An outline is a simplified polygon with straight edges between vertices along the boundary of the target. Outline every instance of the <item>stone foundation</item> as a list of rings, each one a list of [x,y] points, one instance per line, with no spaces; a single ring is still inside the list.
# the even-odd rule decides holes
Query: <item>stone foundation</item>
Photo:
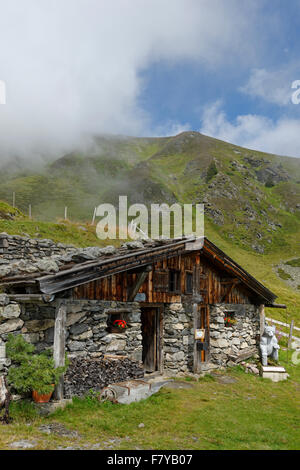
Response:
[[[67,300],[66,345],[67,354],[71,358],[81,357],[92,358],[98,358],[106,354],[113,355],[126,356],[133,361],[142,362],[141,308],[139,302],[126,302],[87,300]],[[210,328],[209,349],[207,355],[207,361],[200,366],[203,371],[226,366],[233,357],[237,357],[248,349],[258,349],[260,327],[258,307],[252,305],[218,304],[210,306]],[[11,302],[6,294],[0,294],[0,371],[6,372],[11,362],[5,358],[5,343],[9,333],[22,334],[27,341],[34,344],[38,352],[48,348],[53,348],[55,313],[55,305],[50,303],[41,305],[33,304],[24,304],[20,305],[15,302]],[[193,372],[194,338],[194,330],[192,305],[185,303],[165,304],[163,315],[162,350],[162,363],[164,372],[173,374]],[[121,333],[111,333],[108,327],[108,316],[112,311],[116,313],[119,309],[123,314],[129,327]],[[235,324],[231,326],[226,326],[223,319],[230,311],[235,319]]]

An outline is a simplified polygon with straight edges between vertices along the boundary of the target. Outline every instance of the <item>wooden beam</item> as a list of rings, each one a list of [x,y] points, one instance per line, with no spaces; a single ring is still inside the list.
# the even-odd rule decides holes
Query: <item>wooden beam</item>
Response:
[[[61,301],[57,305],[55,316],[54,335],[54,348],[53,355],[55,367],[65,366],[65,335],[67,307],[66,304]],[[60,381],[55,390],[55,399],[59,400],[63,399],[64,385],[64,380],[62,375]]]
[[[288,339],[288,349],[290,349],[292,344],[293,338],[293,332],[294,324],[294,320],[292,319],[291,321],[289,334]]]
[[[138,274],[137,279],[135,284],[132,288],[128,296],[128,302],[133,301],[140,288],[146,279],[149,273],[152,269],[152,266],[147,266],[145,270],[142,272]]]
[[[33,294],[7,294],[10,300],[12,301],[24,303],[29,302],[27,303],[32,303],[36,302],[41,303],[49,302],[53,300],[54,300],[54,296],[49,295]]]
[[[197,341],[194,337],[194,342],[193,361],[193,371],[195,374],[198,373],[198,367],[199,361],[197,345]],[[193,306],[193,319],[194,333],[198,326],[198,303],[194,303]]]
[[[264,332],[265,326],[265,306],[266,305],[262,304],[259,306],[260,324],[260,338],[261,338]]]
[[[229,285],[227,284],[231,285],[233,283],[238,283],[239,281],[239,279],[235,278],[233,279],[232,277],[231,279],[222,281],[221,282],[222,285]]]

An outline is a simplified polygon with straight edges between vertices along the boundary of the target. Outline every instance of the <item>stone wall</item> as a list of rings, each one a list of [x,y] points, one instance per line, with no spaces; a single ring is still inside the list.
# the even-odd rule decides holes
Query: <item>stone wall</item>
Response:
[[[140,362],[142,357],[141,311],[139,302],[127,302],[83,300],[68,300],[67,326],[66,333],[66,350],[70,358],[84,357],[89,358],[97,358],[107,354],[128,356],[132,360]],[[226,366],[233,356],[237,356],[249,348],[258,347],[260,324],[258,307],[252,305],[218,304],[210,306],[210,331],[208,360],[203,366],[203,371]],[[32,304],[24,304],[20,305],[15,302],[11,302],[6,294],[0,294],[0,370],[6,371],[10,363],[5,357],[5,349],[4,345],[9,333],[22,334],[26,340],[34,344],[38,352],[53,347],[55,312],[55,305],[50,303],[42,305]],[[192,305],[188,303],[165,304],[163,316],[162,348],[163,368],[165,372],[178,373],[185,373],[193,371],[194,338]],[[126,310],[125,318],[129,326],[123,333],[111,333],[107,328],[108,313]],[[226,326],[223,319],[228,312],[232,312],[236,323],[231,326]]]
[[[140,316],[141,314],[139,304],[135,302],[95,301],[74,300],[68,301],[66,337],[66,350],[69,357],[99,357],[104,354],[127,355],[131,360],[142,361],[142,341]],[[41,305],[35,304],[24,304],[20,305],[14,302],[10,302],[7,294],[0,294],[0,340],[1,352],[9,333],[22,334],[27,341],[35,345],[37,352],[53,347],[55,314],[55,306],[50,304]],[[110,333],[107,329],[108,312],[119,310],[125,309],[129,312],[124,315],[129,326],[123,333]]]
[[[193,318],[192,305],[188,304],[175,303],[165,305],[164,316],[163,346],[164,360],[164,369],[175,373],[180,372],[187,372],[192,370],[193,364],[193,349],[194,345],[193,328]]]
[[[4,264],[6,261],[11,262],[15,260],[25,260],[27,259],[31,261],[36,258],[38,259],[57,255],[63,255],[75,250],[74,245],[65,245],[61,243],[56,243],[48,239],[35,239],[28,237],[24,237],[16,235],[9,235],[5,233],[0,233],[0,264]]]
[[[231,356],[237,356],[248,348],[258,347],[260,330],[260,326],[259,307],[247,304],[217,304],[210,307],[210,363],[220,366],[226,366]],[[233,312],[236,323],[231,326],[226,326],[224,322],[227,312]]]

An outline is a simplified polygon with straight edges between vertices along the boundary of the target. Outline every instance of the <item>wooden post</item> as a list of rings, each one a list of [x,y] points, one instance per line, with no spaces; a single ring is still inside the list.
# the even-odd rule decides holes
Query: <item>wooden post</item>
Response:
[[[197,341],[194,337],[194,344],[193,371],[195,374],[198,373],[198,358]],[[193,305],[193,313],[194,329],[194,333],[198,326],[198,305],[199,304],[195,303]]]
[[[294,326],[294,320],[291,320],[289,335],[288,342],[288,349],[292,348],[291,347],[291,345],[293,338],[292,338]]]
[[[67,308],[64,303],[58,302],[55,315],[54,336],[54,348],[53,355],[55,367],[64,366],[65,364],[65,338],[66,316]],[[63,399],[63,389],[64,385],[63,376],[61,376],[60,381],[55,390],[55,399],[59,400]]]
[[[260,336],[261,338],[264,332],[265,324],[265,306],[266,305],[262,304],[259,306],[260,322]]]
[[[31,203],[29,206],[29,217],[31,220]]]
[[[15,208],[15,200],[16,202],[15,192],[13,192],[13,196],[12,203],[13,208]]]
[[[64,214],[64,220],[67,220],[67,207],[65,207]]]

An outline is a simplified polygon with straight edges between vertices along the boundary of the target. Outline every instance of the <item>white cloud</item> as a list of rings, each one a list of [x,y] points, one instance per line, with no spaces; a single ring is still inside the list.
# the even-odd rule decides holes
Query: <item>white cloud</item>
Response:
[[[300,129],[300,119],[292,119],[287,117],[283,117],[275,121],[260,115],[240,115],[232,122],[229,121],[225,113],[222,109],[222,102],[218,101],[205,109],[202,118],[202,126],[200,132],[207,135],[247,148],[277,154],[296,157],[300,157],[300,143],[299,139]]]
[[[44,148],[47,153],[79,143],[83,135],[94,133],[118,133],[137,135],[148,133],[151,128],[151,118],[138,106],[138,98],[143,87],[139,72],[156,61],[162,60],[172,62],[183,60],[197,61],[207,66],[214,67],[227,63],[228,59],[246,63],[251,55],[255,55],[255,35],[252,30],[261,1],[245,2],[242,7],[239,0],[150,0],[25,0],[0,0],[0,79],[5,81],[7,88],[6,105],[0,107],[0,155],[19,153],[30,155]]]
[[[276,70],[256,69],[252,70],[248,81],[244,86],[240,88],[240,91],[251,96],[260,98],[267,102],[281,106],[285,106],[291,104],[291,100],[292,92],[291,88],[293,81],[298,78],[300,68],[299,66],[299,62],[289,64],[282,68]]]

